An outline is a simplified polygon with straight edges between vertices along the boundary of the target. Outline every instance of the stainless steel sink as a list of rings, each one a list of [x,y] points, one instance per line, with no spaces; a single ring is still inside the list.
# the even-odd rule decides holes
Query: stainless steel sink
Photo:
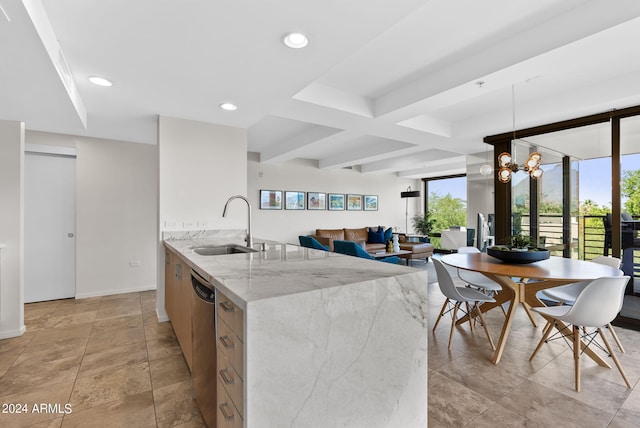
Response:
[[[235,244],[228,244],[230,245],[210,246],[205,246],[192,248],[194,252],[200,255],[208,256],[221,255],[241,253],[247,253],[258,252],[258,250],[251,248]]]

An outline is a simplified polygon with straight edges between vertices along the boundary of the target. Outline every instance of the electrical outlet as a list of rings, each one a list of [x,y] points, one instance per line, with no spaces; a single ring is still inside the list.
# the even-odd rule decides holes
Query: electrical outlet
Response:
[[[183,229],[194,229],[195,227],[195,223],[192,221],[184,221],[183,224]]]
[[[165,223],[165,227],[168,228],[173,228],[177,227],[177,223],[176,220],[166,220]]]
[[[141,267],[141,261],[139,260],[130,260],[129,262],[129,266],[132,267]]]
[[[199,229],[206,229],[208,226],[208,222],[206,221],[198,221],[197,225]]]

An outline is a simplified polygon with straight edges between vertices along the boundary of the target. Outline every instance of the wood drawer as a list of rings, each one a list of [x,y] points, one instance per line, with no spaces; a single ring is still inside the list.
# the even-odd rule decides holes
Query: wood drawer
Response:
[[[243,428],[243,419],[237,411],[221,382],[218,382],[217,391],[217,428]]]
[[[223,321],[219,320],[218,325],[218,335],[217,339],[218,345],[218,349],[222,351],[237,373],[243,374],[243,343],[232,331],[228,325]]]
[[[225,321],[231,329],[238,337],[242,341],[244,340],[243,319],[244,315],[242,310],[234,303],[223,294],[218,291],[217,295],[218,313],[219,318]]]
[[[241,376],[237,372],[222,352],[217,352],[217,370],[218,384],[222,384],[227,392],[240,415],[243,416],[243,381]]]

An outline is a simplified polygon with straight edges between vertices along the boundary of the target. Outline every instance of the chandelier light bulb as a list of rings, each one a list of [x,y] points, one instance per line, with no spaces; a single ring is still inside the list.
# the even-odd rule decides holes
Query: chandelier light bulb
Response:
[[[504,152],[498,156],[498,160],[500,167],[506,167],[512,162],[512,158],[510,153]]]
[[[530,176],[535,179],[536,179],[540,178],[543,174],[543,170],[539,168],[536,168],[530,171]]]
[[[491,174],[492,172],[492,168],[490,165],[486,164],[480,167],[480,174],[484,176],[487,176]]]
[[[500,169],[498,173],[498,178],[500,182],[505,183],[509,182],[511,178],[512,171],[507,167],[505,166]]]

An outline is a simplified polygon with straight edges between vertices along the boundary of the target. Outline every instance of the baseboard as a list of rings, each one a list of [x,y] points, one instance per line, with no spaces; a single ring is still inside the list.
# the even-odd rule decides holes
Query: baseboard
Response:
[[[168,322],[169,320],[168,313],[167,315],[166,311],[156,308],[156,313],[158,321],[159,322]]]
[[[123,289],[107,290],[103,290],[94,292],[84,293],[76,293],[75,299],[80,299],[105,296],[138,292],[156,290],[157,288],[155,284],[143,286]]]
[[[0,340],[5,339],[22,336],[26,331],[26,327],[27,326],[23,325],[20,329],[14,330],[0,331]]]

